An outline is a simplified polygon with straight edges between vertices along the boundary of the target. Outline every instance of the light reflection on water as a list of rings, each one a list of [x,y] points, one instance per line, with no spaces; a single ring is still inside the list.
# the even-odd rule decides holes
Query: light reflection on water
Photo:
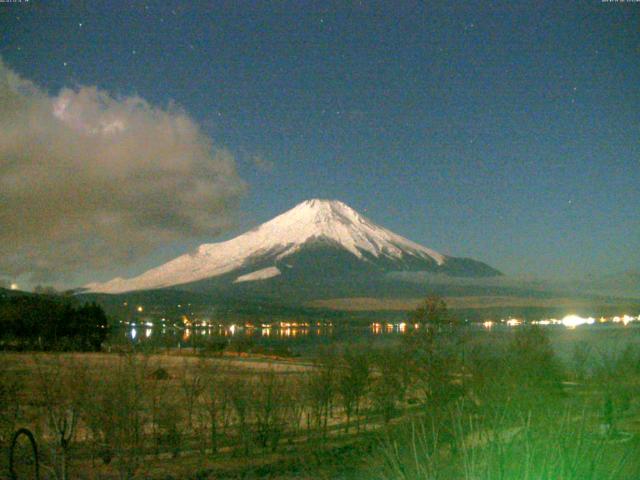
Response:
[[[144,330],[144,339],[155,338],[165,336],[178,336],[182,341],[187,342],[191,340],[195,337],[220,337],[233,338],[231,337],[282,338],[280,339],[314,336],[323,337],[332,335],[334,330],[332,325],[322,326],[318,327],[300,326],[295,327],[289,326],[262,326],[258,328],[252,326],[250,327],[234,325],[214,327],[180,327],[176,326],[172,327],[163,326],[159,327],[146,327]],[[124,329],[124,336],[130,340],[141,340],[139,329],[135,324],[133,324]],[[394,330],[389,328],[388,333]]]
[[[183,327],[176,325],[172,327],[164,324],[155,326],[151,323],[144,324],[144,336],[140,335],[138,325],[133,323],[124,329],[124,336],[130,341],[140,341],[145,339],[169,337],[177,337],[183,342],[195,341],[195,337],[206,338],[220,338],[291,339],[310,337],[334,337],[336,330],[343,334],[378,337],[382,336],[406,334],[420,328],[420,324],[414,324],[402,322],[373,322],[369,324],[345,325],[334,328],[333,324],[320,322],[312,324],[306,323],[290,323],[280,322],[272,324],[242,324],[195,326]],[[600,321],[595,324],[591,322],[581,322],[568,323],[563,326],[572,329],[627,328],[632,321],[640,326],[639,317],[625,317],[614,317],[606,322]],[[505,321],[487,321],[469,326],[483,330],[491,330],[497,328],[508,330],[521,327],[524,322],[518,319],[509,319]],[[542,320],[530,322],[551,329],[563,328],[562,321],[546,321]]]
[[[144,338],[140,336],[139,328],[133,324],[124,330],[124,335],[128,340],[139,341],[145,339],[164,337],[176,337],[185,342],[193,341],[194,337],[207,338],[237,338],[292,339],[310,337],[333,337],[337,330],[343,333],[362,335],[391,335],[404,334],[419,327],[404,322],[394,323],[374,323],[368,325],[364,324],[346,326],[335,328],[331,324],[292,326],[288,323],[284,326],[276,325],[263,325],[258,327],[234,325],[210,327],[182,327],[176,326],[146,327],[144,331]]]
[[[170,325],[151,327],[128,325],[112,333],[114,342],[138,345],[143,348],[195,348],[218,352],[235,344],[239,350],[285,351],[285,354],[306,355],[318,348],[330,345],[350,344],[376,347],[396,342],[404,336],[416,330],[416,325],[408,323],[401,327],[401,323],[374,322],[354,324],[339,324],[334,327],[310,325],[303,327],[282,327],[274,325],[257,325],[253,328],[239,327],[232,335],[225,326],[192,327],[188,328]],[[621,320],[582,325],[570,328],[561,324],[543,324],[542,328],[549,333],[549,339],[554,350],[563,362],[572,362],[577,346],[586,345],[599,354],[618,354],[630,343],[640,348],[640,320],[626,323]],[[498,338],[507,339],[511,336],[501,336],[524,327],[508,325],[499,321],[469,325],[469,341],[475,342],[492,341]],[[418,329],[425,328],[417,324]]]

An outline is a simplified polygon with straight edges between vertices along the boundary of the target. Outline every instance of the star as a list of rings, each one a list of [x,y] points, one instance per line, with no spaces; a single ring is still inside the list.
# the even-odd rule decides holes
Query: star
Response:
[[[68,62],[63,62],[63,66],[66,67],[68,66]]]
[[[79,22],[78,25],[79,28],[82,28],[83,27],[83,23],[81,22]]]

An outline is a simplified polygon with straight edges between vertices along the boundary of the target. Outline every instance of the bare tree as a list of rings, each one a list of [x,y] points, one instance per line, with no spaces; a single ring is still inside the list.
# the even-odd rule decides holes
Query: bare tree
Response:
[[[287,386],[283,377],[277,375],[274,371],[269,371],[259,376],[254,393],[255,392],[256,438],[260,446],[264,449],[270,447],[272,451],[275,451],[286,426],[289,399],[287,393]]]
[[[160,405],[159,414],[157,419],[158,423],[158,429],[161,445],[169,451],[173,458],[177,458],[181,450],[183,441],[182,422],[183,412],[177,399],[170,395],[163,395],[160,399]]]
[[[244,454],[249,454],[250,448],[251,430],[254,402],[253,403],[254,388],[253,379],[239,376],[229,377],[225,387],[228,389],[230,402],[236,419],[236,427],[240,443]]]
[[[342,363],[337,373],[338,374],[337,387],[342,403],[346,417],[345,432],[349,431],[351,417],[355,414],[356,420],[356,430],[359,431],[360,427],[360,421],[359,419],[361,402],[367,391],[369,385],[370,367],[369,356],[363,352],[353,352],[347,349],[342,356]]]
[[[82,407],[86,400],[87,371],[86,366],[75,359],[69,362],[64,361],[60,356],[54,356],[51,365],[45,365],[39,357],[34,357],[37,369],[37,390],[44,407],[47,426],[51,436],[54,440],[51,450],[55,476],[61,480],[67,480],[68,472],[69,452],[75,437]]]
[[[186,408],[188,429],[193,430],[193,418],[194,410],[199,398],[204,393],[204,386],[198,369],[190,368],[186,358],[182,369],[180,382],[184,399],[184,407]]]
[[[392,419],[396,412],[397,406],[397,402],[401,399],[402,391],[402,375],[398,363],[388,361],[384,351],[379,351],[374,358],[374,362],[376,374],[373,378],[372,386],[371,390],[373,403],[376,409],[386,424]]]
[[[204,409],[208,417],[208,425],[209,442],[213,453],[217,453],[221,439],[221,435],[224,435],[228,421],[230,410],[230,397],[228,389],[226,387],[225,377],[229,372],[222,368],[217,364],[210,364],[203,361],[199,366],[200,372],[203,379],[204,393],[203,397]]]
[[[429,407],[440,408],[448,404],[463,393],[463,387],[455,382],[455,375],[462,373],[463,357],[465,346],[466,336],[456,317],[450,314],[443,299],[436,296],[431,296],[424,300],[418,308],[409,314],[410,321],[417,323],[420,327],[403,337],[402,353],[406,359],[406,368],[410,370],[415,385],[422,394],[423,400]]]
[[[418,324],[423,327],[428,327],[439,331],[445,327],[453,325],[457,323],[456,318],[449,313],[446,302],[440,297],[435,295],[431,295],[426,298],[419,304],[417,308],[409,313],[409,321],[414,324]]]
[[[314,426],[321,434],[323,441],[326,440],[328,425],[332,404],[335,394],[335,354],[331,351],[321,352],[320,358],[316,359],[313,371],[307,376],[307,398],[309,403],[311,419]]]
[[[85,412],[85,421],[90,427],[97,441],[101,442],[101,455],[105,463],[115,462],[120,479],[131,479],[141,466],[144,453],[144,431],[147,420],[147,402],[146,393],[149,386],[147,382],[149,377],[147,358],[140,358],[134,355],[124,355],[110,371],[93,378],[90,390],[91,395],[84,404]]]
[[[287,393],[285,394],[289,399],[287,406],[287,413],[290,432],[292,436],[296,435],[299,431],[302,425],[302,420],[304,412],[306,408],[304,394],[305,396],[304,381],[299,375],[296,375],[288,380]]]

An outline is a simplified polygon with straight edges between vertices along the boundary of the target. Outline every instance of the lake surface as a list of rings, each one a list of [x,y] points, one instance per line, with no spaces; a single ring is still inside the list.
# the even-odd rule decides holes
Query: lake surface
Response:
[[[261,347],[267,350],[286,350],[291,353],[300,354],[324,346],[350,344],[374,347],[396,342],[413,330],[413,326],[404,323],[338,324],[320,322],[315,324],[270,324],[249,326],[241,325],[212,326],[191,328],[172,326],[157,326],[141,324],[123,326],[114,330],[110,343],[163,348],[222,348],[230,345],[239,350]],[[571,361],[574,351],[587,345],[593,358],[602,357],[620,352],[630,345],[640,348],[640,322],[635,321],[626,325],[619,323],[599,323],[569,328],[562,325],[541,326],[547,332],[554,349],[563,361]],[[519,326],[495,325],[489,328],[480,324],[472,324],[467,327],[471,338],[489,340],[493,338],[503,340],[509,337]]]

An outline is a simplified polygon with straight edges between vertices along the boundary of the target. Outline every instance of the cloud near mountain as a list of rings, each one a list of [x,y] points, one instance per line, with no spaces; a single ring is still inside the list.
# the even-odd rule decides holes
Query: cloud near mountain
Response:
[[[117,266],[147,253],[161,244],[203,234],[214,235],[228,228],[232,221],[233,208],[247,187],[237,174],[235,160],[230,151],[215,148],[196,123],[183,111],[176,107],[159,108],[136,96],[116,97],[95,87],[64,89],[52,96],[11,70],[0,61],[0,226],[0,273],[11,276],[26,275],[37,281],[46,281],[78,271]]]

